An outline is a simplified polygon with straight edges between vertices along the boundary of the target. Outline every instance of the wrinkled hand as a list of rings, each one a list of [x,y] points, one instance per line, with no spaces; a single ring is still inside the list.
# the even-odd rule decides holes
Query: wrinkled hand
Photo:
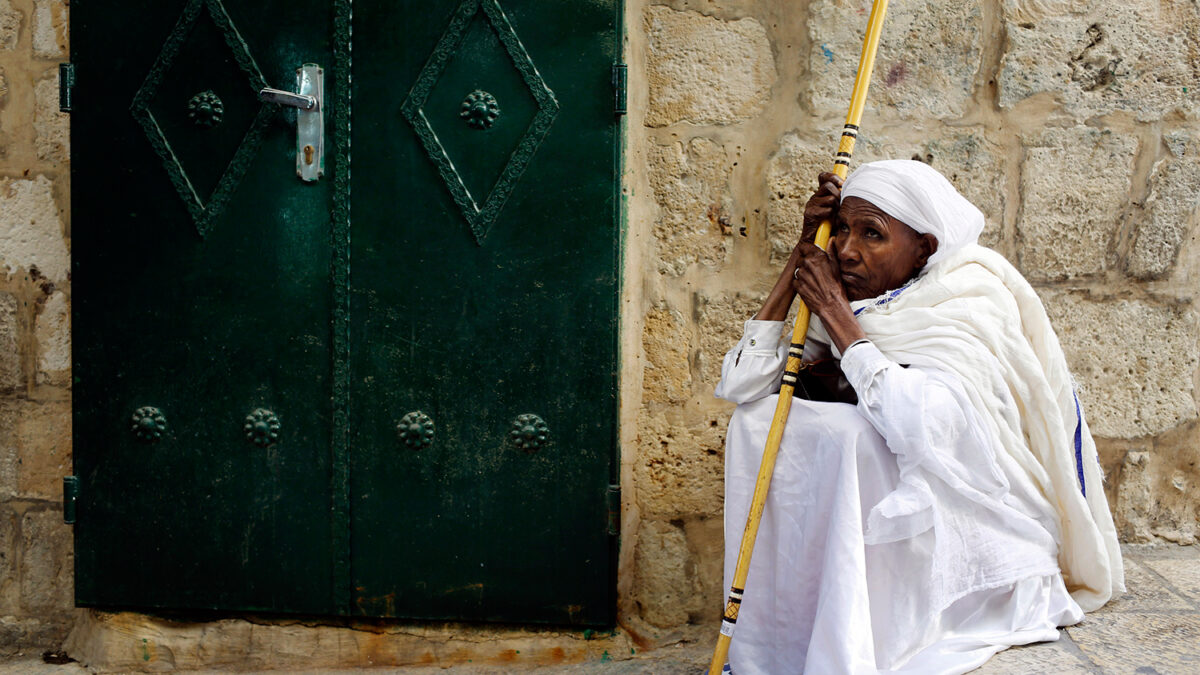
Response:
[[[841,281],[840,269],[836,255],[818,248],[815,244],[802,241],[795,248],[796,262],[792,287],[813,313],[823,318],[833,311],[849,309],[849,302]]]
[[[841,178],[832,172],[825,172],[818,175],[818,189],[806,204],[803,216],[803,227],[800,242],[814,243],[819,224],[823,221],[833,222],[837,215],[838,206],[840,201],[840,193],[843,182]]]

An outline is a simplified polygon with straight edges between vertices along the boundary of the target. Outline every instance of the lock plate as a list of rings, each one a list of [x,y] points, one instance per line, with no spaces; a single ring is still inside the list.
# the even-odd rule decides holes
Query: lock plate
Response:
[[[306,182],[315,182],[324,174],[324,126],[323,115],[325,106],[323,99],[324,77],[323,69],[315,64],[305,64],[297,70],[297,93],[302,96],[312,97],[317,104],[308,109],[297,107],[297,152],[296,167],[297,175]]]

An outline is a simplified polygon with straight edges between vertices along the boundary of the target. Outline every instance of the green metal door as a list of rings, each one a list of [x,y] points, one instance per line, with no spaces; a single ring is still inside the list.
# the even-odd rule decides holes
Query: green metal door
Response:
[[[616,125],[612,89],[618,14],[615,0],[556,2],[541,0],[403,0],[355,7],[354,50],[354,70],[352,291],[350,312],[354,603],[357,614],[601,624],[614,620],[615,541],[609,534],[605,496],[615,477],[617,262]]]
[[[615,470],[617,127],[611,106],[618,19],[616,1],[448,0],[403,3],[378,0],[350,0],[180,0],[121,4],[72,2],[72,184],[77,603],[100,607],[246,610],[314,614],[606,624],[614,620],[615,544],[608,524]],[[263,86],[294,89],[295,69],[306,62],[325,67],[325,177],[312,184],[297,179],[297,113],[256,99]]]
[[[345,528],[331,516],[331,277],[332,180],[302,185],[294,173],[295,125],[287,113],[257,100],[258,89],[295,83],[295,67],[309,61],[332,67],[333,13],[329,0],[206,0],[111,3],[77,0],[72,3],[72,58],[76,68],[72,123],[72,206],[75,472],[80,486],[76,532],[76,597],[80,605],[149,608],[212,608],[321,613],[336,610],[332,573],[337,532]],[[326,170],[339,171],[333,157]]]

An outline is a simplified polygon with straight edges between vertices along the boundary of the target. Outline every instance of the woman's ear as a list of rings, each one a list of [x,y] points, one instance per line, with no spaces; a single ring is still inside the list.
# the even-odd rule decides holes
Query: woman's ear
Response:
[[[919,254],[915,266],[916,272],[924,268],[928,261],[936,252],[938,248],[938,242],[936,238],[933,234],[926,233],[919,235],[918,240]]]

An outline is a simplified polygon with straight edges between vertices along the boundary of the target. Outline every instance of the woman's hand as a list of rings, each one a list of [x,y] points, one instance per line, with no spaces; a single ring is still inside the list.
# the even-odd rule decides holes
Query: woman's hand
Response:
[[[842,283],[837,257],[809,242],[801,241],[796,246],[796,261],[791,288],[801,298],[814,314],[824,318],[829,314],[844,308],[849,313],[849,303]]]
[[[835,173],[821,173],[818,177],[818,188],[806,204],[800,240],[794,248],[775,285],[761,309],[753,318],[761,320],[784,320],[795,296],[796,269],[803,255],[802,245],[812,246],[819,224],[824,220],[832,220],[836,217],[842,181]]]
[[[851,343],[866,336],[853,313],[842,282],[837,255],[820,249],[814,244],[801,241],[796,248],[798,258],[791,287],[813,313],[820,318],[830,338],[840,351],[844,351]]]
[[[843,182],[841,178],[833,173],[827,172],[819,174],[818,180],[819,187],[806,204],[803,217],[803,224],[800,242],[813,243],[820,223],[824,221],[834,222],[836,218],[840,199],[840,192]]]

